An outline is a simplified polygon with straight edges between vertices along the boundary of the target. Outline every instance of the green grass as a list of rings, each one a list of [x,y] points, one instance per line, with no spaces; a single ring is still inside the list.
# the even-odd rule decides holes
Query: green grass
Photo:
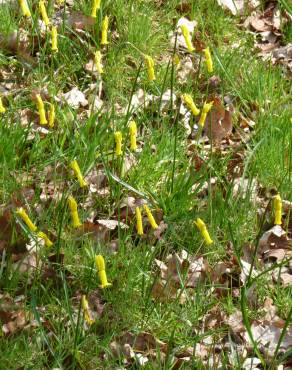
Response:
[[[231,155],[223,159],[214,153],[200,170],[196,171],[187,153],[188,143],[185,130],[180,121],[174,125],[175,111],[163,115],[155,109],[143,109],[134,116],[139,129],[138,137],[143,143],[143,150],[136,154],[137,164],[124,174],[120,173],[121,161],[113,156],[114,142],[113,131],[119,129],[127,137],[127,117],[114,111],[116,102],[125,109],[134,93],[140,88],[159,97],[172,83],[170,70],[167,66],[173,51],[169,43],[169,33],[181,15],[174,9],[181,1],[167,1],[161,6],[152,1],[117,1],[104,1],[94,29],[80,35],[66,28],[59,34],[59,53],[51,57],[49,33],[45,42],[39,37],[36,25],[38,15],[33,15],[33,26],[23,20],[18,9],[0,4],[1,35],[5,38],[20,27],[36,37],[35,66],[7,51],[0,52],[0,70],[10,73],[9,78],[23,85],[15,94],[12,90],[5,101],[7,112],[0,117],[0,202],[3,209],[9,206],[15,216],[16,199],[26,206],[29,214],[41,230],[49,231],[54,239],[53,250],[42,249],[38,255],[43,265],[51,253],[64,253],[64,265],[57,264],[58,283],[42,280],[40,271],[36,270],[30,277],[12,270],[9,249],[2,259],[0,293],[8,293],[13,297],[24,294],[26,309],[39,321],[39,314],[43,319],[37,328],[30,328],[7,338],[0,338],[0,358],[3,369],[13,368],[38,369],[50,368],[111,369],[123,364],[110,357],[103,359],[101,353],[109,353],[109,343],[126,329],[135,333],[149,331],[162,341],[172,343],[173,348],[193,346],[201,340],[199,333],[202,318],[217,304],[227,315],[241,308],[240,301],[229,294],[219,299],[209,290],[213,282],[209,279],[194,289],[183,306],[176,300],[168,304],[162,304],[152,299],[150,293],[155,277],[153,270],[153,258],[163,259],[170,253],[186,250],[191,254],[204,256],[212,267],[226,258],[228,241],[232,241],[235,254],[240,255],[245,242],[255,244],[258,232],[257,209],[251,201],[250,190],[244,198],[234,198],[232,191],[233,184],[228,179],[228,165]],[[197,21],[201,37],[213,49],[215,73],[222,79],[218,92],[222,98],[227,95],[235,101],[234,127],[238,125],[238,111],[256,122],[254,133],[247,145],[243,170],[250,181],[254,179],[267,188],[275,187],[284,199],[292,200],[291,179],[292,142],[289,103],[289,86],[280,69],[258,59],[251,50],[251,39],[247,40],[241,48],[229,48],[234,42],[247,36],[237,29],[235,23],[214,1],[201,0],[193,4],[187,16]],[[68,172],[70,160],[77,159],[84,175],[97,165],[104,166],[107,174],[116,172],[128,187],[109,176],[110,194],[105,198],[93,196],[93,206],[83,209],[79,206],[80,219],[84,220],[93,213],[96,219],[108,219],[119,214],[119,204],[124,197],[137,195],[128,186],[152,200],[152,208],[162,208],[168,228],[162,240],[155,243],[137,239],[133,220],[128,230],[120,230],[115,235],[119,240],[118,253],[112,254],[105,240],[98,241],[87,235],[75,236],[65,199],[72,193],[80,205],[87,197]],[[105,13],[110,16],[110,36],[115,37],[104,52],[103,100],[108,108],[105,112],[87,117],[65,105],[56,105],[56,126],[45,138],[36,133],[34,139],[29,139],[30,127],[21,126],[20,112],[25,108],[36,109],[31,97],[32,90],[46,88],[51,96],[68,91],[75,85],[83,92],[95,80],[85,72],[84,67],[99,46],[100,20]],[[99,283],[94,266],[94,254],[105,255],[108,276],[113,288],[100,292],[106,304],[104,313],[91,330],[86,332],[82,330],[83,317],[77,302],[73,313],[72,299],[78,290],[86,294],[98,287]],[[290,289],[269,285],[265,274],[256,282],[260,303],[267,297],[272,297],[282,319],[288,318]],[[174,93],[190,92],[201,107],[209,92],[203,87],[209,77],[203,62],[199,77],[181,86],[174,81]],[[63,186],[61,201],[40,202],[41,185],[45,180]],[[155,57],[157,81],[150,83],[143,63],[136,83],[138,67],[143,61],[142,52]],[[213,245],[205,246],[193,222],[198,216],[205,221],[214,241]],[[215,190],[202,199],[192,187],[214,178],[218,178]],[[21,232],[12,236],[11,245],[19,242],[19,234],[27,239],[30,233],[22,223]],[[73,8],[88,15],[90,11],[89,3],[79,2]],[[24,188],[34,188],[34,198],[24,202],[22,194]],[[224,327],[210,332],[215,342],[228,330]],[[164,366],[150,361],[146,368],[171,368],[170,357]],[[258,311],[248,308],[245,312],[247,319],[260,318]],[[198,359],[193,359],[185,368],[205,368]],[[222,355],[222,363],[228,362],[228,354]],[[250,107],[255,104],[260,108],[254,113]],[[13,216],[12,227],[16,227],[18,220]],[[239,370],[244,359],[240,356],[238,363]],[[47,167],[53,168],[49,176]]]

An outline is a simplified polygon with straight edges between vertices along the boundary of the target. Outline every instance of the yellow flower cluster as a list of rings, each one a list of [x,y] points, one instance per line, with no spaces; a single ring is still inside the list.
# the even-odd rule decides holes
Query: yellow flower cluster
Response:
[[[135,211],[136,217],[136,225],[137,233],[138,235],[142,235],[144,234],[143,229],[143,224],[142,215],[141,211],[139,207],[136,207]],[[158,226],[153,216],[151,211],[147,205],[145,203],[143,206],[144,211],[145,211],[149,222],[152,228],[155,230],[159,227]]]
[[[135,152],[137,149],[137,126],[135,121],[130,121],[129,124],[130,145],[130,150]],[[122,147],[122,143],[123,139],[122,132],[118,131],[117,130],[114,134],[115,144],[115,152],[116,156],[120,156],[123,154]]]
[[[16,210],[17,216],[18,214],[25,223],[31,232],[33,232],[33,233],[37,231],[37,227],[32,221],[24,209],[21,207]],[[44,240],[45,244],[48,247],[50,247],[54,244],[44,232],[39,231],[37,234],[37,236]]]

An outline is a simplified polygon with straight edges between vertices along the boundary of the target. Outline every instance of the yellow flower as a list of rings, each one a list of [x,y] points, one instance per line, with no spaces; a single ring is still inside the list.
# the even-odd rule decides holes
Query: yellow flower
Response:
[[[115,152],[116,156],[118,156],[122,155],[122,133],[119,131],[118,131],[114,133],[114,136],[116,145]]]
[[[104,289],[105,288],[111,286],[112,284],[108,282],[106,273],[105,268],[105,262],[103,256],[99,255],[96,255],[95,257],[95,261],[98,273],[99,278],[101,282],[100,288]]]
[[[192,44],[191,38],[189,30],[186,25],[181,25],[183,26],[180,26],[182,32],[187,48],[189,52],[193,52],[195,49]]]
[[[87,186],[87,182],[84,179],[79,166],[76,160],[73,160],[70,164],[71,169],[75,172],[74,173],[78,180],[80,187],[82,188]]]
[[[31,13],[30,11],[26,0],[19,0],[20,6],[21,7],[23,16],[30,17],[31,17]]]
[[[277,225],[281,225],[282,223],[282,219],[281,221],[282,215],[282,201],[280,195],[276,195],[273,200],[274,206],[275,219],[274,224]]]
[[[158,226],[149,208],[145,203],[143,207],[146,213],[150,224],[153,229],[157,229],[158,227]]]
[[[38,112],[39,112],[40,122],[40,124],[45,125],[47,124],[46,114],[43,101],[40,95],[41,94],[37,94],[36,96]]]
[[[103,71],[102,60],[102,56],[100,51],[96,51],[94,55],[94,60],[95,66],[98,72],[101,74],[105,71]]]
[[[3,104],[2,99],[0,96],[0,113],[5,113],[6,111],[6,109]]]
[[[49,117],[48,121],[49,127],[52,127],[50,128],[54,127],[55,117],[55,108],[54,104],[50,104]]]
[[[200,111],[196,106],[193,100],[193,99],[190,94],[183,94],[181,97],[183,101],[191,111],[194,116],[197,116],[200,112]]]
[[[90,326],[94,323],[94,320],[91,319],[89,308],[89,305],[85,295],[82,296],[82,302],[81,300],[83,312],[84,314],[84,318],[87,324]]]
[[[211,73],[213,72],[213,64],[211,55],[209,47],[208,47],[204,49],[203,49],[205,56],[207,68],[208,72]]]
[[[154,66],[154,62],[153,58],[148,55],[144,55],[144,57],[146,65],[148,76],[149,81],[152,81],[156,79],[155,74]]]
[[[53,244],[53,243],[49,238],[44,232],[39,231],[37,235],[39,237],[44,240],[45,244],[47,247],[51,247]]]
[[[37,229],[37,227],[31,220],[24,209],[21,207],[22,208],[18,208],[16,212],[22,219],[25,223],[29,229],[30,231],[35,232]]]
[[[206,118],[208,113],[211,109],[213,105],[213,101],[209,103],[206,103],[205,101],[202,111],[198,124],[203,128],[205,124]]]
[[[72,220],[74,229],[75,228],[79,228],[78,227],[82,226],[82,225],[79,218],[77,207],[77,203],[75,199],[71,196],[69,196],[68,199],[68,203]]]
[[[97,10],[101,9],[100,8],[100,6],[101,0],[93,0],[92,3],[92,7],[91,16],[94,18],[96,18]]]
[[[109,44],[108,40],[107,39],[108,28],[109,24],[109,20],[108,16],[105,16],[102,22],[101,45],[105,45]]]
[[[54,52],[58,52],[58,41],[57,37],[58,35],[57,30],[57,26],[52,26],[51,33],[51,50]]]
[[[39,10],[41,14],[43,22],[44,22],[47,27],[50,23],[47,13],[45,5],[43,0],[40,0],[39,3]]]
[[[130,121],[129,125],[130,137],[130,148],[132,151],[136,151],[137,149],[137,144],[136,140],[137,136],[137,126],[135,122],[136,121]]]
[[[199,230],[207,245],[209,245],[213,243],[213,241],[210,237],[209,233],[205,224],[200,218],[196,218],[198,219],[194,222],[195,224]]]
[[[136,217],[136,227],[138,235],[142,235],[144,234],[143,229],[143,225],[141,211],[139,207],[136,207],[135,211]]]

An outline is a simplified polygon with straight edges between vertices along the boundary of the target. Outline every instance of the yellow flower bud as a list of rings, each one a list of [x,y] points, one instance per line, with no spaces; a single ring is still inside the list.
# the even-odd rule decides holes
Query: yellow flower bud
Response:
[[[6,111],[6,109],[3,104],[2,99],[0,96],[0,113],[5,113]]]
[[[150,224],[153,229],[157,229],[158,227],[158,226],[149,208],[145,203],[143,207],[146,213]]]
[[[49,116],[48,123],[49,127],[52,127],[50,128],[54,127],[55,117],[55,108],[54,104],[50,104]]]
[[[135,211],[136,217],[136,227],[138,235],[142,235],[144,234],[143,229],[143,225],[141,212],[139,207],[136,207]]]
[[[30,17],[31,17],[31,13],[30,11],[26,0],[19,0],[20,5],[22,12],[23,16]]]
[[[84,318],[87,324],[90,326],[94,323],[94,320],[91,319],[89,308],[89,305],[85,295],[82,296],[82,302],[81,300],[83,312],[84,314]]]
[[[51,48],[52,52],[58,52],[58,41],[57,37],[58,35],[57,30],[57,26],[52,26],[51,33]]]
[[[48,26],[50,23],[47,13],[44,1],[42,0],[40,0],[39,3],[39,10],[41,14],[42,19],[46,26]]]
[[[92,3],[92,7],[91,16],[94,18],[96,18],[97,12],[98,9],[99,11],[100,7],[101,0],[93,0]]]
[[[193,52],[195,49],[192,44],[191,37],[189,30],[186,25],[182,25],[180,26],[186,45],[189,52]]]
[[[208,72],[211,73],[213,72],[213,64],[211,55],[209,47],[208,47],[203,50],[205,55],[206,63]]]
[[[18,208],[16,212],[22,219],[25,223],[29,229],[30,231],[35,232],[37,229],[37,227],[31,220],[24,209],[21,207],[22,208]]]
[[[281,225],[282,223],[282,201],[280,195],[276,195],[273,200],[274,206],[275,219],[274,224],[277,225]]]
[[[105,268],[105,262],[103,256],[99,255],[96,255],[95,257],[95,261],[98,273],[99,278],[101,282],[100,288],[104,289],[105,288],[111,286],[112,284],[108,282],[106,273]]]
[[[118,131],[114,133],[114,136],[116,145],[115,152],[116,156],[118,156],[122,155],[122,133],[119,131]]]
[[[100,51],[96,51],[94,55],[94,60],[95,66],[98,72],[98,73],[102,74],[104,71],[103,72],[102,60],[102,56]]]
[[[78,227],[82,226],[82,225],[79,218],[77,207],[77,203],[75,199],[71,196],[69,196],[68,199],[68,204],[70,211],[71,216],[74,228],[78,228]]]
[[[101,45],[105,45],[109,44],[107,37],[109,22],[109,20],[108,16],[105,16],[102,22]]]
[[[41,232],[38,232],[37,236],[44,240],[45,244],[47,247],[51,247],[53,244],[53,243],[45,233],[40,231]]]
[[[148,76],[149,81],[152,81],[156,79],[155,74],[154,66],[154,62],[153,58],[148,55],[144,55],[144,57],[146,65]]]
[[[74,173],[78,180],[80,187],[82,188],[87,186],[87,182],[84,179],[79,166],[76,160],[73,160],[70,164],[71,169],[75,172]]]
[[[40,124],[45,125],[47,124],[46,114],[43,101],[40,95],[41,94],[37,94],[36,96],[38,112],[39,112],[40,122]]]
[[[183,101],[191,111],[194,116],[197,116],[200,112],[200,111],[196,106],[193,100],[193,99],[190,94],[183,94],[181,97]]]
[[[205,124],[206,118],[208,113],[211,109],[213,105],[213,102],[207,103],[205,101],[202,111],[198,124],[203,128]]]
[[[213,243],[213,240],[211,239],[206,226],[204,222],[199,218],[196,219],[198,220],[194,221],[195,224],[199,230],[207,245],[209,245]]]
[[[135,121],[131,121],[129,124],[130,138],[130,148],[132,151],[136,151],[137,149],[137,144],[136,140],[137,136],[137,127]]]

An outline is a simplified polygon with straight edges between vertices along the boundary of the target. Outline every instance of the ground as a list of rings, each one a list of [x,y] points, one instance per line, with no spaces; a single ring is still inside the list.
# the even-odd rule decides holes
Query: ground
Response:
[[[0,202],[0,357],[1,369],[119,369],[126,368],[165,369],[288,369],[291,364],[292,334],[289,327],[291,322],[292,148],[291,110],[289,91],[291,79],[291,8],[286,1],[236,1],[201,0],[184,2],[177,0],[112,1],[76,2],[49,1],[43,4],[48,16],[48,25],[37,1],[0,1],[0,151],[1,179]],[[55,46],[52,29],[57,33]]]

